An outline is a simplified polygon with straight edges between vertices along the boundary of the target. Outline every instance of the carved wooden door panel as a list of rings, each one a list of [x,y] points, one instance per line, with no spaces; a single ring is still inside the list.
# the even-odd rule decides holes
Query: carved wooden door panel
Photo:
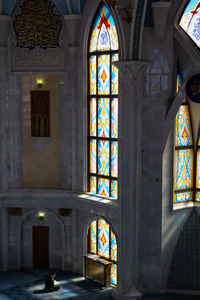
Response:
[[[33,268],[49,268],[49,227],[47,226],[33,226],[32,229],[32,237],[33,257]]]
[[[31,136],[40,137],[46,137],[50,136],[50,92],[48,91],[31,91]]]

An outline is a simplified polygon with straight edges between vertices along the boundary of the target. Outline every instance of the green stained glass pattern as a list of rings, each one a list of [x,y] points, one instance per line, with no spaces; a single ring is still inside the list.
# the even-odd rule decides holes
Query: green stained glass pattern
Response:
[[[90,136],[96,136],[96,128],[97,130],[96,124],[97,120],[96,119],[96,98],[91,98],[90,101]]]
[[[96,90],[96,56],[91,56],[89,61],[90,61],[89,65],[90,71],[90,94],[94,95],[94,93],[95,95],[97,91]]]
[[[109,98],[100,98],[98,101],[98,136],[101,137],[109,137],[110,135],[110,102]]]

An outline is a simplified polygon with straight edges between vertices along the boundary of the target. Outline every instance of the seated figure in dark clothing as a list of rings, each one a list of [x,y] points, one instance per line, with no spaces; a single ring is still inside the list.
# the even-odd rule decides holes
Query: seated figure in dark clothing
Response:
[[[54,285],[54,278],[56,277],[56,273],[54,272],[51,273],[51,274],[47,276],[45,283],[45,291],[48,292],[56,291],[60,289],[60,286]]]

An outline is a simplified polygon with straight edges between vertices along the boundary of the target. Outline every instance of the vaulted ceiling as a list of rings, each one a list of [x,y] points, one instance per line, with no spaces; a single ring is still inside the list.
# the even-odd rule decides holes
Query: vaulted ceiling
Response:
[[[64,14],[81,14],[83,7],[84,4],[86,0],[54,0],[57,4],[60,9],[63,13]],[[15,3],[19,1],[20,0],[2,0],[2,14],[6,15],[10,15],[12,9]]]

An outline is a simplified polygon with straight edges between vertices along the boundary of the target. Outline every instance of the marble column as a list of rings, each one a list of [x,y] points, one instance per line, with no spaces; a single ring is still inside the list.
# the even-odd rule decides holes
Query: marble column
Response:
[[[4,207],[2,208],[1,209],[1,223],[2,239],[1,238],[2,243],[1,248],[2,246],[2,271],[8,271],[8,209]]]
[[[113,292],[114,299],[120,300],[141,298],[142,294],[139,290],[140,276],[138,268],[139,264],[139,235],[141,224],[141,209],[140,205],[141,201],[141,154],[142,132],[142,103],[145,71],[147,63],[143,61],[121,61],[114,63],[119,70],[120,83],[119,96],[119,194],[120,208],[119,225],[120,229],[118,241],[118,284],[116,288]]]

